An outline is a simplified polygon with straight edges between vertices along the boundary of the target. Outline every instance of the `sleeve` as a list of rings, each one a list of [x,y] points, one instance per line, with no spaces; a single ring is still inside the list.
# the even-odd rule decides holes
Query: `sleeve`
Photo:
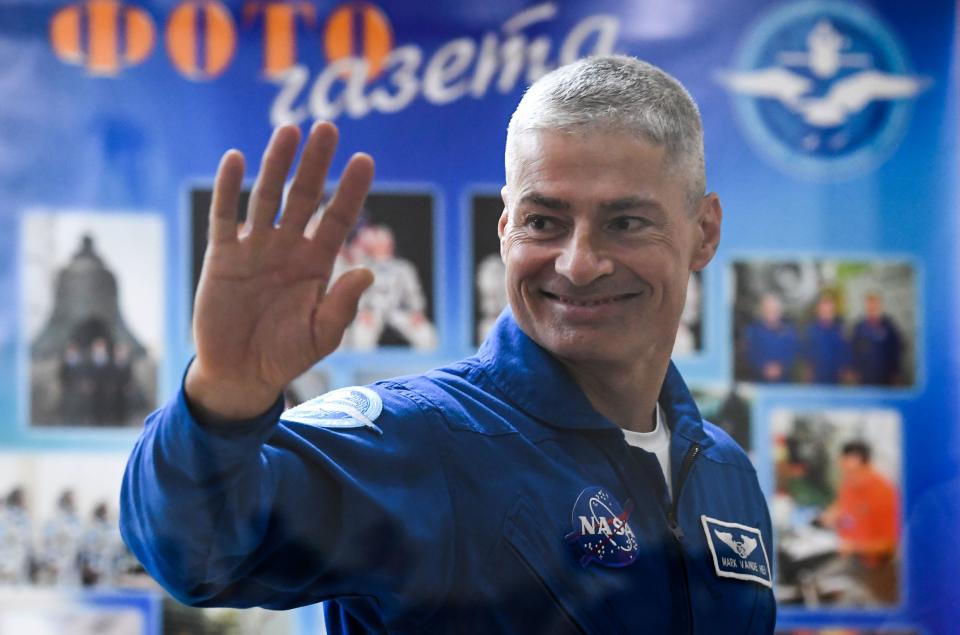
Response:
[[[260,606],[281,609],[344,596],[372,596],[384,620],[428,614],[438,606],[450,581],[453,537],[449,491],[435,427],[443,419],[414,393],[398,386],[371,386],[384,404],[375,426],[333,427],[280,420],[280,401],[264,416],[226,426],[204,425],[193,416],[183,390],[163,408],[150,415],[129,460],[122,485],[120,528],[125,541],[150,574],[179,601],[198,606]]]

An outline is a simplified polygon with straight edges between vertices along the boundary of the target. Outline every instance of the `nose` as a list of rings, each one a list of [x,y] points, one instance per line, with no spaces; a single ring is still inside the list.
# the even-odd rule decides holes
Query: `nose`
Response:
[[[572,233],[563,246],[561,253],[557,257],[555,263],[556,272],[569,280],[574,286],[585,286],[602,277],[614,273],[614,263],[604,252],[599,242],[589,229],[579,229]]]

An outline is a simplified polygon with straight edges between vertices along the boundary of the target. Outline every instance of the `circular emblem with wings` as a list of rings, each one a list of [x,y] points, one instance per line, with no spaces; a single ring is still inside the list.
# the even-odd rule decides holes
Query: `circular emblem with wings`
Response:
[[[734,97],[735,108],[750,139],[760,152],[787,171],[825,180],[849,178],[871,170],[887,158],[905,131],[912,101],[928,87],[931,80],[910,72],[903,52],[894,35],[876,16],[855,4],[812,0],[787,6],[767,16],[745,39],[734,68],[718,70],[716,78]]]

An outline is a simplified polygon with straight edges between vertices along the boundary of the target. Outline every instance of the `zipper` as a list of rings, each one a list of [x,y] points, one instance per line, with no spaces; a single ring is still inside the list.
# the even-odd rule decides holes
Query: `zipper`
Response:
[[[683,531],[679,525],[677,518],[679,500],[686,480],[696,460],[703,450],[699,444],[693,443],[685,456],[679,472],[672,502],[667,514],[669,528],[675,539],[674,543],[681,571],[687,607],[688,633],[694,633],[693,611],[688,573],[687,573],[682,544],[684,537]]]
[[[684,536],[677,519],[679,501],[681,496],[684,484],[695,461],[702,452],[702,448],[699,444],[693,443],[685,456],[678,475],[678,481],[676,484],[673,499],[668,514],[668,519],[670,528],[675,537],[678,541],[682,540]]]

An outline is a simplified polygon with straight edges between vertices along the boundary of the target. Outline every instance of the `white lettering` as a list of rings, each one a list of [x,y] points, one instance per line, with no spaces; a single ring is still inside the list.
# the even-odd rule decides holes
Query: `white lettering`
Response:
[[[415,97],[419,88],[416,72],[422,62],[422,54],[419,48],[412,45],[405,45],[391,50],[386,62],[388,68],[395,64],[399,67],[390,76],[390,80],[397,89],[396,93],[392,95],[383,87],[378,87],[371,92],[370,103],[377,110],[384,113],[398,112],[409,105]]]
[[[331,98],[331,93],[336,82],[341,81],[347,81],[351,79],[356,68],[356,61],[352,58],[341,58],[328,65],[316,79],[312,87],[309,100],[309,107],[311,115],[316,119],[332,120],[341,114],[345,107],[345,88],[335,97]]]
[[[600,517],[598,520],[599,523],[598,528],[598,532],[610,536],[612,532],[607,521],[605,517]]]
[[[309,78],[308,69],[302,65],[294,65],[285,72],[270,78],[273,82],[282,85],[280,90],[272,104],[270,112],[270,123],[274,127],[289,123],[298,124],[307,118],[307,109],[303,106],[293,107],[294,103],[306,85]]]
[[[495,34],[487,33],[482,40],[470,91],[472,96],[478,98],[483,96],[487,91],[491,81],[496,72],[499,60],[498,55],[499,40]]]
[[[555,52],[553,39],[543,34],[531,39],[521,31],[534,25],[555,19],[558,11],[557,3],[545,2],[519,12],[503,23],[500,34],[487,32],[479,40],[463,37],[445,42],[424,64],[424,54],[419,46],[408,44],[392,49],[384,63],[384,78],[368,90],[368,64],[364,59],[343,58],[330,63],[316,76],[306,98],[306,105],[297,105],[297,100],[303,95],[309,79],[307,68],[295,65],[276,80],[280,89],[271,106],[270,121],[274,126],[289,122],[300,123],[307,117],[332,120],[343,114],[355,118],[366,117],[370,112],[393,113],[405,109],[420,93],[427,102],[438,105],[447,104],[468,96],[481,99],[493,88],[500,93],[513,92],[522,78],[532,83],[557,66],[590,55],[608,54],[613,52],[619,28],[617,18],[601,15],[588,17],[575,24]],[[474,64],[472,76],[467,70]]]
[[[593,519],[585,516],[579,516],[581,524],[581,535],[589,534],[592,535],[596,533],[596,531]]]
[[[561,46],[559,57],[559,65],[565,65],[583,57],[594,55],[608,55],[613,53],[616,39],[619,29],[619,22],[614,16],[600,16],[587,17],[572,29]],[[581,51],[584,42],[596,32],[596,41],[591,52]]]
[[[441,47],[433,56],[428,63],[424,71],[423,90],[424,97],[430,102],[440,105],[449,103],[465,95],[469,89],[467,80],[454,81],[466,70],[470,63],[476,50],[476,45],[474,41],[468,38],[460,38],[449,42]]]

